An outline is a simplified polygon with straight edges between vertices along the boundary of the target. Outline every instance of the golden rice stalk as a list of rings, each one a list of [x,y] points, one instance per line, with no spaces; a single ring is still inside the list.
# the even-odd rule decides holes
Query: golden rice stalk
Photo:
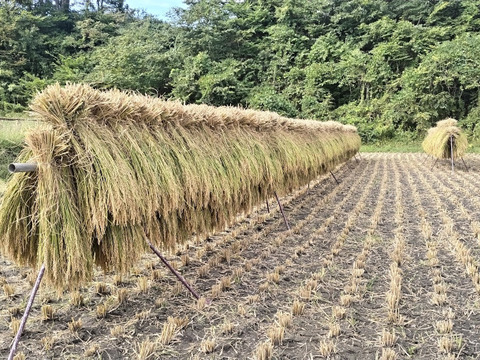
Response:
[[[451,145],[453,148],[453,157],[456,159],[463,156],[468,146],[468,141],[466,136],[457,125],[457,121],[453,119],[446,119],[438,122],[436,127],[429,129],[428,133],[422,144],[422,146],[425,152],[437,158],[444,159],[451,159]]]
[[[20,264],[37,267],[46,264],[46,280],[58,289],[79,287],[92,278],[94,264],[122,274],[127,273],[146,250],[146,238],[164,250],[173,250],[193,236],[200,238],[233,224],[238,214],[251,212],[254,206],[264,202],[275,190],[280,196],[289,193],[349,159],[360,149],[360,139],[355,128],[338,123],[284,118],[274,113],[227,107],[216,108],[204,105],[189,105],[113,90],[102,92],[85,85],[70,84],[65,86],[53,85],[47,88],[34,99],[31,108],[49,126],[27,136],[26,145],[19,158],[19,162],[37,162],[38,172],[15,174],[9,182],[0,209],[0,239],[2,252]]]

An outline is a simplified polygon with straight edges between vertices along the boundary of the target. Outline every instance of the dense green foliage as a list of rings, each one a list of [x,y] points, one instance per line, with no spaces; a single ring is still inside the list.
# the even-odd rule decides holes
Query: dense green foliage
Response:
[[[22,110],[36,91],[53,82],[88,82],[99,88],[131,89],[181,100],[187,103],[204,103],[212,105],[238,105],[277,112],[285,116],[336,120],[357,125],[365,141],[401,136],[409,138],[429,128],[437,121],[447,117],[455,117],[474,137],[480,135],[480,126],[476,126],[480,111],[480,0],[245,0],[186,0],[187,9],[175,9],[167,22],[131,10],[120,0],[89,2],[71,9],[68,1],[23,0],[2,2],[0,12],[0,111]]]

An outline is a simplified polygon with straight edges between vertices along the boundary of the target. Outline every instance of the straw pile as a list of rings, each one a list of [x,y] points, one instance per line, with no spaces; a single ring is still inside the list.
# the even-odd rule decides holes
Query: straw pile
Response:
[[[449,118],[439,121],[438,120],[436,127],[429,129],[427,135],[422,144],[424,151],[428,154],[440,159],[451,159],[451,143],[450,139],[452,138],[453,154],[454,159],[458,158],[463,156],[468,146],[468,141],[466,136],[457,125],[457,120]]]
[[[37,162],[39,170],[35,173],[16,174],[9,182],[0,211],[0,236],[4,253],[19,263],[35,266],[45,263],[47,281],[58,288],[80,286],[91,278],[93,265],[98,264],[104,269],[126,273],[146,249],[145,237],[166,251],[194,237],[200,239],[232,223],[238,214],[247,213],[277,190],[279,194],[288,193],[352,157],[359,150],[360,140],[355,128],[337,123],[287,119],[276,114],[228,107],[217,108],[201,105],[188,105],[117,91],[100,92],[86,85],[53,85],[38,95],[31,106],[36,115],[50,124],[49,128],[29,134],[26,140],[27,145],[20,155],[19,162]]]

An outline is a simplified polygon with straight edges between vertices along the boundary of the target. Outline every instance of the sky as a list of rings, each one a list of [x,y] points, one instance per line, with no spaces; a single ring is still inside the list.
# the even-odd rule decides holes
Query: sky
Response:
[[[141,9],[145,10],[148,14],[154,15],[161,19],[165,19],[168,12],[170,10],[174,7],[185,7],[182,0],[175,0],[161,1],[163,0],[158,1],[154,0],[126,0],[126,4],[128,4],[130,8]]]

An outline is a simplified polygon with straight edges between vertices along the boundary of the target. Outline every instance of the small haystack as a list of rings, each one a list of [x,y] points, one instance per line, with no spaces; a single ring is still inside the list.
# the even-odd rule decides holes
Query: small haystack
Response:
[[[287,119],[276,114],[229,107],[216,108],[203,105],[187,105],[113,90],[102,93],[86,85],[49,86],[36,97],[30,108],[50,127],[29,134],[18,162],[37,162],[38,172],[15,174],[9,182],[0,211],[0,236],[3,252],[16,262],[33,266],[46,265],[45,279],[58,288],[76,287],[91,279],[94,263],[107,270],[127,272],[146,249],[146,237],[162,249],[171,249],[193,237],[200,239],[233,223],[238,214],[247,213],[276,191],[284,195],[305,184],[350,158],[360,149],[360,139],[355,128],[337,123]]]
[[[427,135],[422,144],[422,146],[425,152],[439,159],[451,159],[452,155],[452,147],[454,160],[463,156],[468,146],[468,141],[466,136],[463,132],[457,125],[457,120],[449,118],[441,121],[438,121],[436,127],[429,129]]]

